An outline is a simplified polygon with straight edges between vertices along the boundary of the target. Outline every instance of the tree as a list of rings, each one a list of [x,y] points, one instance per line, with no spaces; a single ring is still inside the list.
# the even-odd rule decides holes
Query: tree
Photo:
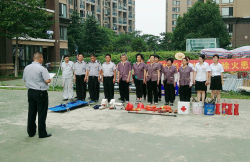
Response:
[[[159,36],[157,36],[149,34],[145,34],[141,36],[140,36],[146,43],[148,47],[149,52],[150,51],[153,51],[158,50],[159,46],[158,42],[159,44]]]
[[[159,48],[164,51],[170,51],[174,50],[173,44],[172,41],[173,37],[173,33],[168,33],[162,32],[164,33],[160,33],[161,39],[159,40],[160,44],[159,46],[160,46]]]
[[[15,38],[16,42],[15,59],[15,77],[19,76],[18,75],[17,67],[18,49],[18,42],[20,38],[20,37],[29,38],[48,38],[49,36],[46,32],[54,23],[55,22],[51,19],[53,18],[53,14],[48,12],[42,8],[44,8],[44,2],[39,0],[0,0],[0,29],[2,29],[0,33],[3,36],[9,39]]]
[[[99,22],[96,19],[94,15],[89,16],[88,14],[87,17],[84,23],[83,24],[83,35],[80,47],[79,48],[80,51],[83,51],[88,53],[92,53],[101,52],[103,47],[106,46],[106,47],[111,43],[110,32],[111,31],[104,27],[101,27]]]
[[[67,32],[68,36],[68,49],[69,53],[74,54],[75,54],[76,46],[78,46],[80,45],[82,40],[81,40],[83,36],[83,24],[81,23],[81,19],[78,12],[76,11],[74,11],[70,18],[71,18],[71,23],[69,24]]]
[[[230,44],[230,37],[228,33],[225,25],[220,14],[219,7],[216,3],[211,1],[212,0],[208,0],[205,4],[199,1],[195,3],[193,7],[190,8],[188,12],[183,15],[183,17],[180,16],[177,20],[177,25],[173,33],[173,38],[172,42],[174,43],[175,48],[182,50],[185,50],[186,44],[186,39],[197,38],[219,38],[220,45],[221,47],[225,47]]]
[[[148,48],[146,43],[142,38],[136,37],[138,38],[133,39],[131,43],[131,47],[133,51],[139,52],[143,52],[142,51],[144,52],[147,51],[147,47]]]
[[[121,34],[115,39],[115,43],[114,43],[116,51],[123,52],[126,50],[129,51],[132,49],[130,48],[133,37],[133,35],[131,34]]]

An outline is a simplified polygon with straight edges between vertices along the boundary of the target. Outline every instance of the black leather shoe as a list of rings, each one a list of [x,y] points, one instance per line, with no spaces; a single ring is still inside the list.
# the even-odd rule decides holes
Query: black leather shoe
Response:
[[[170,103],[170,106],[173,106],[173,103]]]
[[[165,105],[169,105],[169,103],[165,102],[164,106]]]
[[[68,99],[64,99],[61,101],[68,101]]]
[[[29,137],[34,137],[35,135],[36,134],[32,135],[29,135]]]
[[[38,137],[41,138],[46,138],[52,136],[52,134],[47,133],[47,135],[46,136]]]

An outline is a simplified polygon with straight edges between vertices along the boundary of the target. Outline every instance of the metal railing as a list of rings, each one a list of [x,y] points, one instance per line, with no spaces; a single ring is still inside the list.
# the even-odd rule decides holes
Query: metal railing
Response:
[[[121,24],[123,24],[123,18],[119,17],[118,19],[118,23]]]
[[[117,9],[113,9],[113,16],[117,16]]]
[[[128,0],[128,4],[131,5],[133,4],[132,0]]]
[[[128,17],[128,18],[132,19],[133,17],[133,16],[132,12],[129,12]]]
[[[127,24],[127,18],[123,18],[123,24]]]
[[[97,7],[97,13],[101,13],[101,6],[99,4]]]

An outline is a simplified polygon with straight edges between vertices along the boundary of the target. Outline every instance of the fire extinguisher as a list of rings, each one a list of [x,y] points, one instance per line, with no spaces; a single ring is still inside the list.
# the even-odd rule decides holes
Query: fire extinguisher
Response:
[[[233,104],[232,103],[228,103],[228,115],[232,115],[232,106]]]
[[[215,105],[216,105],[216,110],[215,114],[220,115],[220,103],[217,102]]]
[[[234,115],[239,115],[239,104],[237,103],[237,99],[236,102],[234,105]]]

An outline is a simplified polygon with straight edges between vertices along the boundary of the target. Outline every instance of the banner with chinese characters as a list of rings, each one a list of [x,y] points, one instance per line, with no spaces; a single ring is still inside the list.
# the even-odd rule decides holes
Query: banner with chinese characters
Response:
[[[219,63],[222,64],[225,72],[232,71],[250,71],[250,58],[242,58],[240,59],[221,59],[220,58]],[[177,69],[181,66],[182,62],[181,60],[174,60],[174,63],[173,63],[177,68]],[[194,67],[198,62],[198,60],[190,60],[190,63],[194,64]],[[209,65],[213,63],[213,60],[205,60],[205,62],[209,63]],[[163,64],[164,68],[167,64],[166,61],[158,61]]]

